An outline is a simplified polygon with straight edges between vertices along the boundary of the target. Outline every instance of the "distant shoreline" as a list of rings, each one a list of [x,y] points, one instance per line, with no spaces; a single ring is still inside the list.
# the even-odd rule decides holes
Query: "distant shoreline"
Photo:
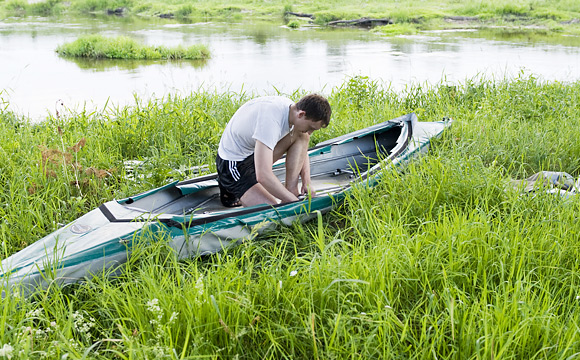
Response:
[[[321,4],[311,0],[302,2],[298,7],[279,0],[257,3],[249,0],[217,1],[193,4],[185,0],[177,0],[170,3],[158,1],[152,1],[145,3],[134,3],[129,1],[61,0],[15,0],[7,2],[0,3],[0,17],[39,15],[46,16],[62,14],[104,14],[121,17],[135,15],[143,17],[155,17],[198,22],[212,20],[230,21],[255,20],[283,21],[291,27],[298,27],[305,24],[344,26],[376,26],[388,28],[393,25],[384,25],[387,21],[399,28],[396,32],[411,32],[415,30],[434,30],[476,27],[504,26],[510,28],[519,27],[532,31],[547,31],[567,34],[580,35],[580,5],[571,6],[566,1],[555,1],[545,4],[530,0],[516,3],[499,0],[485,2],[467,1],[459,3],[450,0],[442,2],[429,0],[418,3],[410,0],[402,0],[395,3],[387,3],[377,0],[369,0],[359,6],[345,0],[337,0]],[[363,19],[381,20],[373,23],[359,21]]]

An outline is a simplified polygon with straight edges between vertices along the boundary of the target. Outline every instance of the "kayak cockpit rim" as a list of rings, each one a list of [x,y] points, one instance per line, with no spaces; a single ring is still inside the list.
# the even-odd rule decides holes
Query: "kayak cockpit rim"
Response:
[[[208,198],[191,207],[192,211],[174,212],[165,212],[161,210],[169,208],[172,203],[182,199],[187,195],[217,187],[216,173],[192,179],[172,183],[136,196],[117,201],[117,204],[141,212],[145,215],[130,218],[118,217],[109,209],[110,203],[103,204],[99,208],[104,215],[112,222],[124,222],[139,221],[143,222],[158,221],[170,226],[187,227],[208,223],[229,217],[243,216],[252,213],[288,206],[298,208],[311,202],[312,198],[305,198],[289,203],[270,205],[263,204],[245,208],[227,208],[197,213],[192,213],[198,209],[202,209],[203,204],[218,197],[219,190]],[[384,163],[392,161],[398,156],[405,151],[413,135],[412,118],[405,121],[391,121],[376,125],[374,131],[359,132],[359,136],[324,143],[308,151],[314,162],[314,168],[317,160],[321,163],[330,163],[328,158],[318,159],[317,155],[322,154],[320,150],[344,144],[365,138],[372,137],[372,141],[364,140],[373,150],[366,153],[357,146],[351,147],[349,152],[341,153],[330,160],[336,161],[341,159],[342,163],[348,164],[350,168],[334,167],[329,168],[336,175],[348,176],[347,182],[343,184],[335,184],[317,189],[324,198],[348,191],[354,181],[363,181],[380,169]],[[164,197],[163,191],[167,192],[168,196],[173,198],[165,202],[161,201],[163,205],[155,206],[153,201],[139,206],[135,203],[146,201],[146,197],[157,194]],[[386,143],[387,147],[380,144],[380,135],[390,131],[395,133],[389,135],[391,139]],[[366,171],[361,171],[361,167],[366,167]],[[329,175],[326,173],[318,175]],[[353,160],[354,164],[349,161]]]

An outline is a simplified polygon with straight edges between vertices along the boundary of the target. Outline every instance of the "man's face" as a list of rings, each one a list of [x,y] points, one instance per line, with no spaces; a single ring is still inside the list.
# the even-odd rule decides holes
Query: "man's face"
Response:
[[[307,133],[310,135],[315,131],[321,129],[323,126],[323,121],[314,121],[310,119],[306,118],[305,114],[302,110],[298,115],[297,120],[295,124],[295,131],[302,133]]]

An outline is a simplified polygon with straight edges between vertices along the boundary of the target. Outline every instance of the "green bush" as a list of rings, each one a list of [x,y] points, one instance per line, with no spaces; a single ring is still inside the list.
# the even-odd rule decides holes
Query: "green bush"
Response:
[[[383,26],[379,27],[374,30],[382,35],[390,36],[403,35],[409,35],[416,34],[418,31],[417,27],[411,24],[407,24],[403,23],[404,24],[395,24]]]
[[[11,0],[6,3],[5,8],[7,11],[12,13],[17,12],[23,12],[27,9],[28,5],[27,1],[23,0]]]
[[[47,0],[30,4],[28,11],[33,14],[45,16],[58,14],[64,11],[63,0]]]
[[[195,8],[190,4],[185,4],[187,5],[183,5],[177,9],[174,13],[176,17],[181,18],[186,18],[190,16],[194,13]]]
[[[495,8],[495,13],[502,16],[510,15],[519,16],[523,16],[528,15],[530,9],[524,5],[513,3],[506,3]]]
[[[315,15],[314,23],[321,25],[325,25],[330,22],[333,21],[344,19],[341,15],[335,13],[327,12],[316,12]]]
[[[297,20],[293,20],[289,22],[288,22],[287,26],[294,29],[299,28],[301,26],[299,21]]]

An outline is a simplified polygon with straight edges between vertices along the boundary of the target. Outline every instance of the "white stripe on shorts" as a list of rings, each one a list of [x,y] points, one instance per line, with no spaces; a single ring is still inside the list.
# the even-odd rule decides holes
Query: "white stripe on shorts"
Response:
[[[230,173],[232,176],[232,177],[236,182],[240,180],[240,175],[237,169],[236,165],[236,161],[229,161],[229,167]]]

